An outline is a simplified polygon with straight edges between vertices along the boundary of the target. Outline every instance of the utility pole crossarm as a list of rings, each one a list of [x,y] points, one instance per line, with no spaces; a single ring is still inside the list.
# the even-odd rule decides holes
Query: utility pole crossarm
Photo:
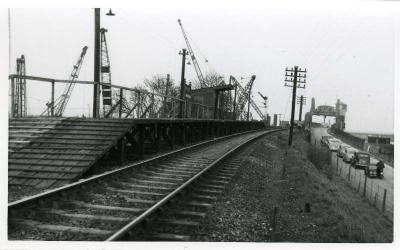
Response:
[[[306,80],[305,82],[306,74],[307,70],[305,69],[303,70],[297,66],[294,66],[294,67],[290,69],[286,68],[285,71],[285,86],[290,87],[292,87],[293,91],[292,92],[292,107],[290,124],[290,128],[288,145],[291,146],[292,142],[293,131],[294,123],[295,108],[296,100],[296,92],[297,88],[305,88],[305,86]],[[287,83],[292,83],[292,85],[291,85]]]

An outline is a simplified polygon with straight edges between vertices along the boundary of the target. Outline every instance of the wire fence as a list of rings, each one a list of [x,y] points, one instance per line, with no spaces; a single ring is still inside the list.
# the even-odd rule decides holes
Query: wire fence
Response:
[[[362,196],[373,206],[377,209],[381,211],[383,215],[393,222],[393,212],[394,208],[393,199],[393,188],[390,188],[389,184],[380,179],[375,178],[371,178],[366,175],[362,169],[356,169],[347,164],[333,152],[331,155],[331,166],[342,179],[346,180],[349,184],[356,192]]]

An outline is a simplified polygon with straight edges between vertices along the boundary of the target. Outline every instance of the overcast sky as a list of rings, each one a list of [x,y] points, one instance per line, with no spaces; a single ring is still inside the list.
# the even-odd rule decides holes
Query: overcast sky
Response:
[[[170,74],[177,84],[180,78],[180,67],[181,59],[177,52],[186,46],[176,19],[182,19],[184,27],[191,38],[203,74],[214,70],[228,78],[231,74],[237,78],[256,75],[253,92],[256,102],[261,106],[261,98],[257,95],[258,90],[270,98],[268,113],[280,113],[286,121],[290,116],[291,89],[284,86],[285,68],[297,65],[308,70],[306,89],[301,89],[297,92],[307,97],[307,104],[304,109],[308,111],[312,97],[316,97],[316,105],[334,105],[339,97],[348,107],[346,122],[348,131],[393,133],[394,109],[394,79],[395,30],[394,10],[383,5],[355,3],[349,6],[330,7],[318,6],[308,7],[266,6],[243,9],[206,7],[199,9],[157,8],[113,9],[117,16],[112,17],[104,16],[108,9],[102,9],[101,26],[110,30],[107,34],[110,56],[113,83],[132,87],[142,83],[144,79],[156,74]],[[93,80],[93,9],[11,9],[11,46],[12,72],[15,67],[15,59],[23,53],[26,59],[27,74],[39,76],[67,79],[83,47],[87,44],[89,48],[79,79],[84,80]],[[44,109],[43,104],[49,99],[50,87],[36,82],[29,82],[28,94],[29,112],[36,114]],[[77,87],[66,112],[79,112],[87,114],[91,107],[91,90]],[[193,66],[187,68],[187,81],[196,78]],[[2,48],[8,47],[8,36],[2,36],[0,43]],[[7,25],[1,25],[1,33],[8,34]],[[2,9],[1,16],[7,16],[7,10]]]

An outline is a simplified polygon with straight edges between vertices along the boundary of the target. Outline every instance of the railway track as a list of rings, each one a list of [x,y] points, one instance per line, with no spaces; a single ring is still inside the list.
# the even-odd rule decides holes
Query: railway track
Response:
[[[211,175],[213,167],[247,143],[267,133],[275,132],[279,130],[259,131],[227,137],[210,142],[202,143],[141,162],[108,172],[37,195],[9,203],[8,208],[8,240],[88,240],[107,241],[133,239],[147,230],[164,208],[176,203],[177,197],[188,194],[193,186],[204,182],[203,189],[191,194],[201,202],[195,200],[186,205],[194,209],[176,210],[178,216],[189,217],[200,217],[203,212],[196,211],[196,207],[207,207],[207,200],[216,199],[211,196],[217,194],[222,185],[234,174],[234,167],[227,166],[216,174]],[[156,223],[170,224],[185,228],[195,225],[177,217]],[[153,235],[151,239],[172,240],[188,240],[184,237],[178,238],[179,234],[168,234],[163,231]]]

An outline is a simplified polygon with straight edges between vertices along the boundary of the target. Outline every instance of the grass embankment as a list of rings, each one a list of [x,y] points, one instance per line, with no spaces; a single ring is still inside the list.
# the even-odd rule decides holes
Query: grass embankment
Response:
[[[300,134],[295,135],[293,146],[288,148],[286,134],[281,133],[266,137],[253,144],[240,155],[243,162],[237,174],[228,185],[225,192],[210,211],[198,233],[198,240],[217,241],[242,241],[265,242],[271,241],[288,242],[392,242],[393,236],[393,225],[365,200],[351,189],[346,182],[335,175],[324,157],[312,148],[303,138]],[[274,207],[276,212],[274,227]]]

